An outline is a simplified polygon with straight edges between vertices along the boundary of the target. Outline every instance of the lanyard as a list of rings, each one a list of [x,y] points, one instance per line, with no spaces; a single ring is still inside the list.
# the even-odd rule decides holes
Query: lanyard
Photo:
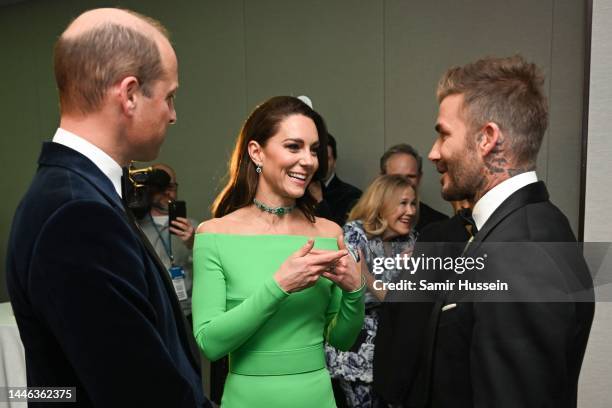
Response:
[[[152,216],[149,211],[149,214],[150,220],[154,227],[160,240],[161,240],[163,247],[167,255],[170,260],[172,265],[174,265],[174,258],[172,252],[171,241],[171,237],[170,226],[168,223],[168,239],[167,243],[166,241],[163,237],[162,233],[159,229]]]

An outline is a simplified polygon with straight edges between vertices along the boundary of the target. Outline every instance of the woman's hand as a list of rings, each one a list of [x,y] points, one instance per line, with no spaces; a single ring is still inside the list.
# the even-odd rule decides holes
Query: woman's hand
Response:
[[[344,248],[334,251],[313,250],[314,243],[314,239],[309,239],[306,244],[288,258],[284,262],[274,276],[274,278],[280,287],[286,292],[290,293],[300,291],[314,285],[319,278],[323,273],[339,263],[342,259],[347,257],[348,251]]]
[[[362,284],[362,268],[363,256],[359,257],[361,258],[359,262],[355,262],[352,256],[346,256],[338,260],[331,268],[321,274],[335,283],[342,289],[347,292],[355,291],[361,288]],[[340,250],[347,251],[344,242],[343,236],[341,234],[338,238],[338,246]]]

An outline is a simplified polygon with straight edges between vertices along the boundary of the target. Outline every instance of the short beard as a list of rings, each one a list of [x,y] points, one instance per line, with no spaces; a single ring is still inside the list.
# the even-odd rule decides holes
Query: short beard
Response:
[[[152,202],[151,205],[151,207],[162,213],[168,213],[169,209],[168,210],[168,206],[164,206],[158,202]]]
[[[450,179],[449,188],[445,190],[442,188],[442,198],[447,201],[472,200],[485,183],[485,178],[481,172],[481,167],[478,166],[476,156],[470,151],[467,155],[454,162],[446,163],[447,169],[447,175]]]
[[[444,192],[442,192],[442,198],[447,201],[456,201],[469,200],[469,201],[473,200],[475,194],[473,192],[463,189],[455,189],[455,190]]]

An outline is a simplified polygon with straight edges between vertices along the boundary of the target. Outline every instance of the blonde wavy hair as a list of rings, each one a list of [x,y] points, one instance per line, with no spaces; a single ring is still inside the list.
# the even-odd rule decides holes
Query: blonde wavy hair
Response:
[[[369,238],[382,235],[387,228],[388,224],[385,217],[397,203],[398,197],[405,188],[410,188],[414,192],[417,205],[417,214],[414,220],[415,226],[418,220],[418,196],[417,191],[409,179],[399,175],[382,175],[374,179],[360,199],[350,212],[347,221],[351,221],[358,220],[362,221],[364,229]]]

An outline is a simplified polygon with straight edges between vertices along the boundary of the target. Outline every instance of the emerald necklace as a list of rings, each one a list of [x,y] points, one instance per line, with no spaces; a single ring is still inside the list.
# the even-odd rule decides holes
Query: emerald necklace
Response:
[[[296,206],[295,204],[291,206],[283,207],[284,206],[278,207],[272,207],[268,206],[260,201],[256,199],[253,199],[253,202],[256,207],[265,212],[280,216],[290,213]]]

